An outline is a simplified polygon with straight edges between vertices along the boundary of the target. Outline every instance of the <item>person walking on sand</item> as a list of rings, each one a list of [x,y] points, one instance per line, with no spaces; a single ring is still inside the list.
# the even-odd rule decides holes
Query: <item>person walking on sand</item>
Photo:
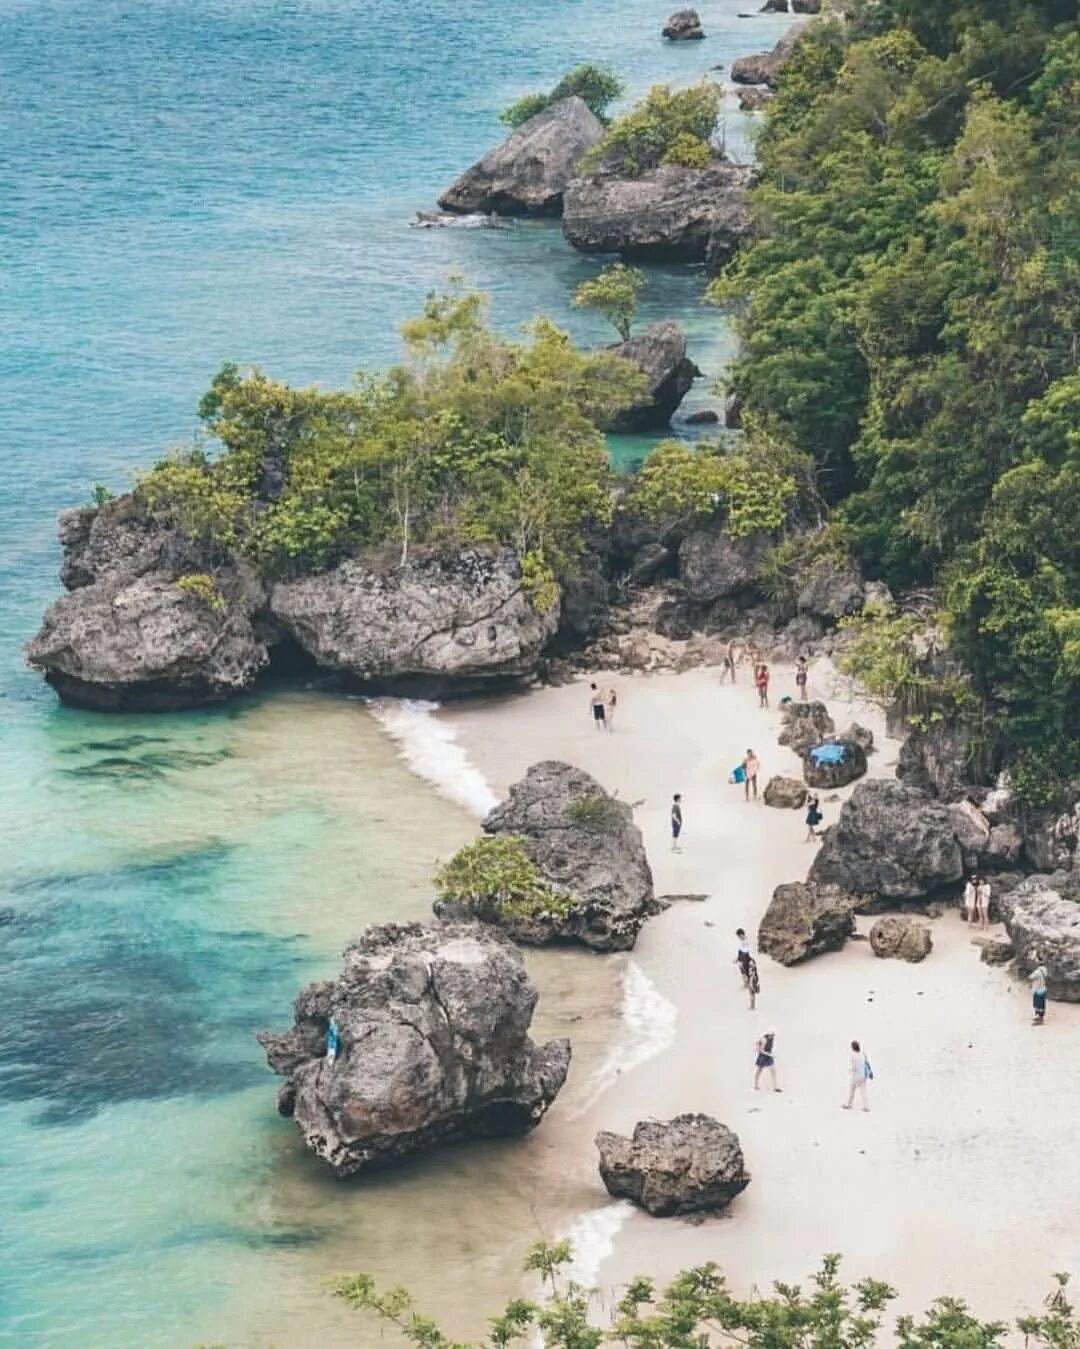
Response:
[[[737,647],[734,639],[728,642],[723,660],[723,671],[721,682],[727,677],[733,685],[736,681]]]
[[[749,943],[745,930],[741,927],[736,930],[737,944],[737,950],[735,961],[739,968],[741,974],[744,987],[748,985],[750,965],[753,963]]]
[[[850,1079],[848,1100],[842,1108],[851,1109],[857,1092],[860,1097],[862,1111],[870,1110],[867,1098],[867,1082],[872,1079],[873,1075],[868,1058],[857,1040],[852,1040],[850,1044]]]
[[[759,698],[759,707],[767,709],[769,705],[768,699],[769,671],[767,665],[763,662],[756,667],[755,680]]]
[[[760,980],[756,962],[751,956],[749,964],[746,981],[746,986],[748,993],[750,1010],[755,1010],[757,997],[760,991]]]
[[[807,826],[806,842],[810,842],[817,837],[817,826],[821,823],[822,815],[819,806],[819,797],[815,794],[811,794],[807,797],[805,822]]]
[[[675,793],[673,797],[670,816],[673,852],[681,852],[679,841],[683,825],[683,817],[681,803],[681,794]]]
[[[607,693],[606,702],[606,726],[609,732],[613,730],[614,723],[617,705],[617,693],[614,687],[610,687]]]
[[[1047,971],[1037,951],[1033,955],[1036,965],[1028,977],[1032,987],[1033,1025],[1040,1026],[1044,1024],[1046,1008],[1047,992]]]
[[[759,1089],[760,1079],[763,1071],[768,1071],[774,1092],[781,1092],[777,1082],[774,1049],[775,1033],[770,1031],[760,1037],[756,1045],[755,1073],[753,1086],[755,1090]]]
[[[798,659],[796,667],[795,682],[798,694],[799,700],[805,702],[807,698],[808,664],[806,656],[802,655]]]
[[[976,908],[980,929],[984,930],[988,929],[990,921],[991,886],[987,877],[983,876],[979,881],[976,888]]]
[[[964,888],[963,901],[963,916],[969,925],[974,925],[977,915],[979,881],[977,875],[972,872]]]
[[[590,684],[590,706],[595,726],[598,731],[604,730],[606,722],[606,707],[604,695],[595,682]]]
[[[756,802],[758,794],[758,776],[760,768],[760,764],[752,748],[748,748],[742,764],[744,775],[744,786],[745,800],[749,801],[752,796]]]

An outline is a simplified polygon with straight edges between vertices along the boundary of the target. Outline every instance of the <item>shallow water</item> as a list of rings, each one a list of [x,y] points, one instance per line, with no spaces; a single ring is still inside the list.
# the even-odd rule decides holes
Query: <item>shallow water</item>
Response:
[[[68,1346],[176,1345],[200,1340],[361,1342],[356,1325],[319,1288],[320,1272],[360,1267],[412,1282],[459,1322],[476,1321],[487,1295],[508,1289],[522,1244],[582,1206],[575,1177],[539,1195],[533,1179],[560,1134],[557,1116],[524,1144],[462,1150],[367,1186],[334,1186],[300,1150],[294,1128],[273,1115],[274,1084],[252,1034],[285,1021],[296,988],[333,967],[342,944],[367,922],[425,913],[434,862],[471,834],[482,790],[436,731],[393,740],[395,718],[312,690],[270,693],[212,714],[106,718],[66,711],[21,663],[20,649],[58,588],[53,515],[103,481],[119,491],[165,447],[193,434],[195,401],[222,360],[256,360],[277,377],[333,384],[397,356],[395,328],[452,269],[491,293],[493,321],[507,330],[543,309],[585,341],[605,338],[601,323],[568,307],[572,286],[598,266],[571,253],[552,224],[489,230],[409,230],[407,219],[499,135],[497,109],[585,58],[609,60],[638,92],[657,79],[684,79],[776,40],[783,19],[738,20],[733,0],[704,7],[707,43],[666,47],[655,36],[664,14],[643,0],[550,0],[522,3],[272,0],[0,0],[0,248],[0,421],[7,434],[0,467],[0,819],[0,1342]],[[600,1063],[619,1009],[620,964],[582,979],[577,956],[534,963],[546,994],[540,1028],[573,1035],[582,1077],[567,1089],[568,1112]],[[693,358],[715,377],[729,348],[722,321],[702,306],[700,270],[653,269],[642,317],[679,316],[691,333]],[[419,771],[456,780],[446,798],[411,773],[401,754]],[[728,144],[746,155],[745,120],[730,114]],[[643,440],[613,443],[619,462],[641,456]],[[701,382],[689,406],[712,397]]]

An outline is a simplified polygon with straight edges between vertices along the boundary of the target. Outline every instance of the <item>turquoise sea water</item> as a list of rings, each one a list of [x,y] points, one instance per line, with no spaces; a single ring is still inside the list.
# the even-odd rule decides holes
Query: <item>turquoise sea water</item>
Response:
[[[112,719],[65,711],[21,662],[21,647],[57,590],[54,515],[103,481],[119,490],[164,447],[192,435],[196,400],[223,359],[254,360],[280,378],[333,384],[396,357],[396,327],[452,269],[491,293],[494,322],[508,329],[542,309],[586,340],[603,340],[603,327],[567,307],[574,283],[597,267],[573,254],[550,224],[497,231],[408,230],[408,218],[499,136],[498,108],[585,58],[609,60],[636,93],[658,79],[686,80],[776,39],[782,18],[737,19],[738,0],[701,5],[708,42],[666,47],[656,36],[667,8],[640,0],[426,0],[94,0],[0,0],[0,540],[0,819],[0,1343],[62,1346],[180,1345],[227,1328],[231,1343],[311,1342],[296,1324],[332,1335],[323,1297],[301,1292],[328,1259],[393,1268],[396,1251],[410,1248],[402,1272],[421,1278],[427,1249],[406,1217],[411,1199],[389,1181],[342,1199],[298,1152],[293,1127],[278,1121],[254,1030],[283,1022],[297,986],[329,968],[347,937],[369,920],[423,914],[432,862],[473,830],[469,816],[413,779],[363,708],[304,691],[270,693],[217,714]],[[713,376],[728,350],[722,322],[699,304],[704,278],[696,269],[657,269],[643,317],[678,316],[691,331],[694,358]],[[481,1182],[466,1159],[449,1179],[428,1175],[425,1231],[444,1218],[475,1238],[472,1261],[495,1261],[499,1238],[461,1218],[460,1200]],[[728,144],[748,155],[745,121],[729,113]],[[630,460],[642,447],[629,441],[613,451]],[[500,1175],[497,1148],[483,1174]]]

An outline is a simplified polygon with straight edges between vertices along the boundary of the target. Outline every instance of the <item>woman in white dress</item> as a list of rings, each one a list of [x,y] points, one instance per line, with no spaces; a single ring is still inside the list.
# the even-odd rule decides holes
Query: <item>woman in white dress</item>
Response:
[[[867,1096],[867,1082],[871,1074],[869,1062],[858,1041],[854,1039],[851,1043],[850,1068],[850,1087],[848,1101],[842,1105],[844,1109],[851,1109],[857,1092],[860,1096],[862,1111],[869,1111]]]
[[[972,873],[965,886],[963,898],[965,920],[970,924],[974,924],[977,916],[978,894],[979,883],[976,875]]]
[[[976,890],[976,905],[980,929],[988,929],[990,921],[989,917],[991,898],[991,889],[990,882],[984,877],[978,883]]]

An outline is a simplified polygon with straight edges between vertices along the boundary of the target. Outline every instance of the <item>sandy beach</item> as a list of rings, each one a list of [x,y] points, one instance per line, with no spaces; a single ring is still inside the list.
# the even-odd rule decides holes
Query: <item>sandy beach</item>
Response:
[[[719,670],[598,678],[619,691],[619,712],[611,734],[594,730],[588,715],[588,681],[440,711],[438,716],[497,795],[537,760],[557,757],[582,766],[636,807],[660,894],[706,894],[704,901],[680,901],[646,926],[632,955],[596,957],[597,983],[612,989],[617,968],[625,988],[622,1060],[592,1082],[575,1075],[538,1133],[561,1195],[580,1192],[583,1215],[573,1230],[584,1253],[580,1270],[608,1301],[634,1272],[666,1277],[690,1265],[715,1260],[741,1293],[809,1274],[825,1252],[842,1252],[849,1276],[877,1275],[901,1288],[900,1309],[919,1310],[938,1294],[964,1295],[983,1315],[1009,1317],[1039,1305],[1054,1270],[1080,1271],[1080,1169],[1072,1161],[1076,1072],[1080,1067],[1080,1008],[1053,1003],[1043,1029],[1030,1027],[1028,991],[1007,972],[985,966],[955,910],[931,922],[935,950],[920,966],[876,959],[865,940],[791,970],[760,958],[761,997],[751,1013],[734,964],[736,926],[745,926],[752,939],[775,885],[804,877],[817,845],[804,842],[803,813],[747,804],[727,775],[751,745],[762,761],[762,786],[774,773],[798,774],[798,759],[777,744],[780,696],[794,692],[792,669],[773,667],[772,710],[760,710],[745,665],[735,687],[720,684]],[[739,1133],[754,1181],[724,1216],[699,1223],[655,1219],[608,1198],[598,1177],[592,1137],[600,1127],[629,1132],[638,1119],[670,1117],[686,1110],[711,1113]],[[859,701],[826,661],[811,667],[810,696],[825,698],[839,729],[854,718],[875,732],[870,774],[892,775],[899,742],[885,739],[881,711]],[[870,1114],[845,1111],[848,1042],[861,1038],[875,1067]],[[782,1095],[752,1088],[755,1040],[773,1029]],[[558,951],[528,955],[544,1001],[557,995]],[[667,811],[674,791],[682,792],[685,822],[682,853],[671,852]],[[589,978],[589,963],[573,957],[573,976]],[[827,826],[841,807],[823,804]]]

